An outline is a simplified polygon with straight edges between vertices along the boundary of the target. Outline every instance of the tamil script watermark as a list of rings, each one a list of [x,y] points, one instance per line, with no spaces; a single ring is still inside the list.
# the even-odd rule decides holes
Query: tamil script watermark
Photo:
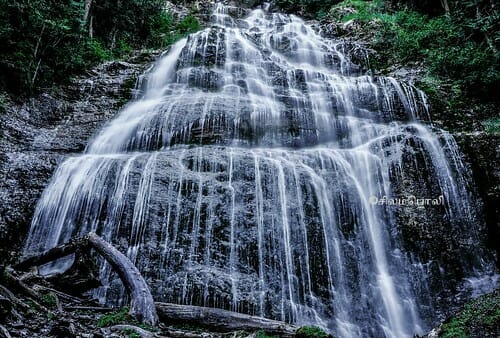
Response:
[[[394,197],[380,196],[382,197],[370,196],[368,202],[372,205],[385,205],[408,206],[433,206],[444,205],[444,198],[442,194],[436,198],[418,198],[412,195],[404,197]]]

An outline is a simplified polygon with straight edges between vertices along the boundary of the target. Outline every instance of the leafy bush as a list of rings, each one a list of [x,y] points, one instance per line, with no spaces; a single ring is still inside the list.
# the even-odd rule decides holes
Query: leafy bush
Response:
[[[291,12],[300,14],[307,17],[311,17],[320,19],[326,16],[326,14],[331,7],[336,4],[340,2],[340,0],[276,0],[275,3],[278,7],[287,12]]]
[[[500,118],[491,118],[491,119],[484,121],[483,124],[484,127],[486,132],[492,134],[500,134]]]
[[[163,8],[164,0],[93,0],[90,8],[85,8],[85,0],[24,0],[14,1],[0,0],[0,46],[0,89],[15,94],[31,93],[39,89],[63,82],[73,75],[80,73],[96,63],[115,58],[121,58],[137,48],[163,48],[180,38],[202,28],[194,16],[188,16],[177,24]]]
[[[367,1],[359,0],[344,0],[335,6],[331,8],[330,14],[333,18],[345,22],[354,19],[361,21],[370,21],[376,19],[380,19],[386,21],[391,21],[391,16],[384,13],[382,11],[384,5],[382,0]],[[334,10],[341,8],[349,8],[353,10],[353,12],[338,12]]]
[[[148,22],[149,27],[147,28],[151,31],[150,38],[150,44],[156,46],[162,47],[171,43],[171,32],[174,22],[173,18],[169,12],[162,11],[151,18]]]
[[[296,336],[298,338],[333,338],[332,336],[320,328],[313,326],[303,326],[297,331]]]
[[[491,294],[484,295],[466,304],[463,310],[443,324],[439,337],[446,338],[465,338],[474,332],[481,333],[485,336],[493,336],[497,333],[498,323],[500,323],[500,291],[498,290]]]
[[[92,64],[112,59],[113,56],[111,52],[105,48],[99,40],[93,39],[88,39],[85,44],[83,56],[87,62]],[[81,63],[85,64],[85,61]]]
[[[373,35],[372,44],[378,52],[378,59],[371,61],[372,66],[381,70],[395,64],[424,63],[429,72],[429,76],[442,79],[446,82],[451,82],[451,86],[460,88],[461,94],[467,97],[487,101],[498,100],[496,93],[500,77],[498,47],[493,46],[500,41],[498,32],[494,32],[492,20],[499,17],[496,13],[486,13],[478,19],[476,11],[472,11],[461,3],[449,1],[453,12],[449,15],[435,15],[431,17],[425,13],[414,11],[400,5],[406,2],[413,5],[413,1],[397,1],[399,10],[393,10],[383,1],[345,0],[331,9],[330,16],[334,19],[343,21],[358,20],[365,29]],[[435,8],[428,13],[437,13]],[[415,8],[421,8],[415,3]]]
[[[55,309],[57,304],[57,301],[55,295],[51,292],[49,292],[42,295],[41,300],[42,304],[49,308],[50,309]]]
[[[177,31],[181,34],[190,34],[200,30],[201,26],[197,19],[193,16],[192,15],[188,15],[179,22],[177,26]]]
[[[104,327],[121,324],[134,322],[133,321],[132,319],[129,315],[129,308],[127,307],[122,307],[118,312],[114,312],[109,314],[103,315],[99,318],[97,323],[97,327]]]

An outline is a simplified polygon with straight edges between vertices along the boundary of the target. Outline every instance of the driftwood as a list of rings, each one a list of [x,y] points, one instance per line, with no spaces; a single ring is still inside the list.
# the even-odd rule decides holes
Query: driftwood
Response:
[[[154,326],[158,323],[158,318],[152,296],[148,287],[145,281],[138,270],[126,256],[94,233],[90,233],[82,238],[74,239],[67,243],[49,250],[41,254],[30,257],[15,265],[14,268],[20,270],[26,270],[33,266],[38,266],[74,253],[78,250],[82,250],[88,247],[95,249],[113,268],[118,274],[131,298],[130,313],[140,322],[148,323]]]
[[[5,270],[3,275],[3,279],[6,284],[12,288],[17,290],[31,298],[31,305],[35,307],[40,311],[47,313],[51,313],[51,311],[43,305],[37,301],[42,298],[40,294],[25,284],[17,278],[10,273],[9,271]]]
[[[0,320],[1,320],[7,317],[11,312],[13,306],[12,305],[12,301],[7,298],[6,298],[1,295],[0,296]]]
[[[23,302],[12,293],[9,289],[4,286],[0,284],[0,295],[2,295],[6,298],[10,300],[13,304],[18,306],[25,310],[29,309],[30,308],[27,304]]]
[[[284,337],[290,337],[294,335],[299,328],[293,325],[278,321],[268,319],[220,309],[186,305],[181,305],[157,302],[156,307],[160,320],[168,324],[192,324],[216,330],[218,332],[226,332],[244,330],[252,331],[261,330]]]
[[[12,338],[12,337],[7,329],[2,325],[0,325],[0,332],[2,335],[2,337],[8,338]]]
[[[64,310],[67,311],[81,311],[100,312],[105,313],[114,311],[117,309],[115,308],[110,307],[90,306],[64,306]]]
[[[82,303],[83,299],[67,294],[58,290],[41,285],[34,284],[33,289],[38,290],[42,290],[49,291],[55,294],[66,301],[78,304]]]
[[[89,233],[88,238],[89,244],[106,259],[118,274],[129,294],[131,299],[131,311],[138,321],[148,323],[154,326],[158,323],[158,319],[153,298],[147,285],[144,279],[141,275],[139,271],[127,257],[115,248],[94,233]]]
[[[14,265],[13,268],[20,271],[26,271],[30,268],[35,266],[39,266],[69,255],[75,253],[78,248],[84,247],[88,245],[88,236],[81,238],[76,238],[72,239],[67,243],[53,248],[40,254],[34,255],[29,257]]]
[[[167,329],[163,329],[162,332],[162,336],[158,335],[155,335],[155,338],[161,338],[165,337],[174,338],[203,338],[212,337],[212,335],[208,335],[205,333],[196,333],[179,330]],[[230,337],[234,337],[233,335]]]

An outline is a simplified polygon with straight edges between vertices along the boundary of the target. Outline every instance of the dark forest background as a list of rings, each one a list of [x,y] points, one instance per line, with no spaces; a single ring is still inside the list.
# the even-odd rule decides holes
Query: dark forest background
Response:
[[[189,13],[180,20],[164,9],[164,0],[0,0],[0,100],[4,95],[29,96],[65,82],[100,62],[123,58],[135,49],[161,49],[182,37],[201,28],[195,12]],[[354,21],[367,31],[372,47],[378,51],[378,57],[371,61],[371,67],[380,72],[392,65],[417,65],[425,68],[426,74],[421,86],[431,95],[444,86],[453,94],[448,102],[450,106],[470,105],[471,101],[498,104],[499,80],[499,45],[500,37],[498,8],[495,0],[374,0],[370,1],[354,0],[276,0],[274,4],[284,11],[323,21],[342,22]],[[196,1],[173,1],[194,9]]]

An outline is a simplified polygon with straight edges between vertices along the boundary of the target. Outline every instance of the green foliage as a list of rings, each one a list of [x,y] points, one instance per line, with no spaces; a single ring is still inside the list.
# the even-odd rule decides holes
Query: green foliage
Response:
[[[197,19],[193,16],[192,15],[188,15],[178,23],[177,27],[177,31],[181,34],[190,34],[200,30],[201,26]]]
[[[446,338],[467,338],[471,332],[482,332],[486,337],[488,332],[495,333],[498,323],[500,323],[500,292],[496,291],[495,293],[482,296],[466,304],[463,310],[443,324],[439,337]]]
[[[298,338],[326,338],[333,337],[327,333],[320,328],[313,326],[303,326],[297,331],[296,336]]]
[[[47,85],[45,78],[59,79],[76,70],[73,68],[78,66],[71,62],[72,55],[80,53],[81,48],[79,42],[82,25],[81,17],[83,2],[68,0],[61,1],[49,0],[40,0],[30,1],[26,0],[14,1],[0,0],[0,18],[2,22],[0,29],[0,43],[3,47],[0,51],[0,87],[16,91],[31,90],[36,84]]]
[[[287,12],[292,12],[297,13],[303,16],[316,18],[321,19],[325,17],[329,9],[335,4],[339,3],[341,0],[276,0],[275,2],[278,7]]]
[[[495,11],[481,13],[481,6],[471,10],[472,2],[468,0],[469,5],[456,1],[448,1],[452,10],[448,16],[443,13],[436,16],[437,8],[426,7],[429,13],[412,10],[421,8],[417,1],[392,1],[399,10],[394,10],[388,7],[388,1],[345,0],[330,10],[331,17],[341,21],[356,20],[373,35],[373,48],[378,51],[378,57],[370,64],[376,69],[381,70],[395,64],[423,63],[429,71],[429,76],[440,79],[458,90],[461,96],[487,101],[498,100],[496,94],[500,78],[498,44],[500,36],[494,26],[498,19],[498,15]],[[486,2],[479,0],[475,2],[479,4]]]
[[[145,323],[138,323],[129,313],[129,307],[124,307],[119,310],[111,313],[100,316],[97,323],[97,327],[105,327],[122,324],[128,324],[136,326],[145,330],[153,332],[157,331],[157,329],[149,324]],[[126,330],[125,334],[129,334],[129,337],[133,337],[136,333],[133,331]]]
[[[43,294],[41,297],[41,301],[43,305],[50,309],[55,309],[56,307],[56,299],[55,295],[51,292],[50,292]]]
[[[177,24],[163,8],[164,0],[92,0],[90,8],[85,8],[85,0],[22,0],[16,1],[0,0],[0,46],[0,89],[16,94],[32,93],[39,89],[63,82],[69,78],[100,62],[128,55],[133,49],[152,48],[162,48],[201,28],[195,17],[189,15]]]
[[[261,330],[260,330],[255,333],[255,338],[277,338],[277,337],[272,335],[268,335],[265,331]]]
[[[126,329],[121,332],[129,338],[139,338],[142,336],[132,329]]]
[[[500,134],[500,118],[491,118],[491,119],[484,121],[483,124],[484,128],[487,133],[494,134]]]
[[[168,12],[162,11],[156,15],[151,18],[148,22],[150,33],[150,44],[156,46],[162,47],[169,44],[173,42],[171,30],[174,25],[174,21],[172,16]]]
[[[341,21],[346,22],[353,19],[365,22],[378,19],[386,21],[390,21],[392,19],[390,15],[382,13],[383,5],[383,1],[381,0],[368,1],[358,0],[344,0],[337,5],[333,7],[330,14],[333,18]],[[349,12],[336,11],[336,9],[340,9],[343,8],[348,8],[353,10],[353,12],[347,11]]]
[[[109,314],[103,315],[99,318],[97,323],[97,327],[104,327],[121,324],[134,322],[133,321],[129,314],[129,308],[127,307],[122,307],[118,312],[114,312]]]
[[[101,41],[94,39],[90,39],[85,42],[83,55],[81,56],[88,62],[92,64],[112,59],[113,56],[111,52],[104,47]],[[82,65],[86,62],[82,60]],[[79,62],[76,59],[75,62]]]

